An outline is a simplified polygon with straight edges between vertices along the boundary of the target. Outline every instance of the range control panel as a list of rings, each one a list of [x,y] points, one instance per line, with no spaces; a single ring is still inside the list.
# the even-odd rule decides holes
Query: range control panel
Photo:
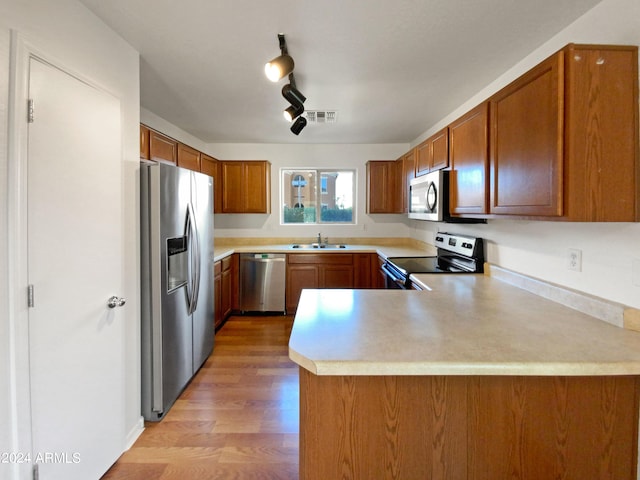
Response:
[[[466,237],[458,235],[442,232],[438,232],[435,236],[435,246],[440,249],[446,250],[452,252],[468,257],[483,258],[483,243],[481,238]]]

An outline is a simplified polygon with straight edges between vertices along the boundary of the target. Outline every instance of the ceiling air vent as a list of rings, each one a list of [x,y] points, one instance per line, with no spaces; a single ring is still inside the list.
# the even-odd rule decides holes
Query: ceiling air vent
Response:
[[[306,113],[307,122],[312,123],[320,124],[327,123],[336,123],[337,119],[337,111],[319,110],[308,110],[304,113]]]

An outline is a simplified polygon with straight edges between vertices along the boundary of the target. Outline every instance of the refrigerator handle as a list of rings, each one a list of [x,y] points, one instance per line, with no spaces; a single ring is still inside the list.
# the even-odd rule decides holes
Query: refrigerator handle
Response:
[[[191,277],[190,281],[192,291],[188,311],[189,315],[193,314],[197,307],[199,293],[200,277],[200,251],[199,234],[193,207],[190,201],[187,206],[188,212],[188,221],[189,229],[188,233],[189,237],[191,252],[190,258],[191,266]]]

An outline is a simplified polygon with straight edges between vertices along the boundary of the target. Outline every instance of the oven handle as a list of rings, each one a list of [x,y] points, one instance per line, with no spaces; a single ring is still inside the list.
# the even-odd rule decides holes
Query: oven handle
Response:
[[[399,286],[403,289],[407,289],[404,282],[402,278],[399,278],[392,273],[392,271],[387,268],[386,264],[383,264],[381,268],[388,277]]]

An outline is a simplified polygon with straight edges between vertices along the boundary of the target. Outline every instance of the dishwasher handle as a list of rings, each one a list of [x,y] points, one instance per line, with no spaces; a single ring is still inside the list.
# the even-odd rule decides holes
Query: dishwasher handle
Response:
[[[241,260],[245,261],[258,262],[284,262],[286,257],[281,254],[254,254],[252,255],[245,255],[241,256]]]

